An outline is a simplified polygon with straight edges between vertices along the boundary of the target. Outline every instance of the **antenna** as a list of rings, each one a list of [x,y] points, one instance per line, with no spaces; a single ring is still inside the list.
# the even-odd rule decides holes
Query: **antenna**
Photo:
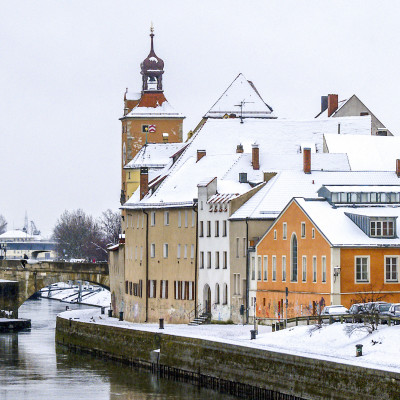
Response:
[[[237,105],[233,105],[239,107],[240,107],[240,119],[241,119],[240,123],[243,123],[243,106],[246,104],[253,103],[255,102],[250,102],[243,100]]]

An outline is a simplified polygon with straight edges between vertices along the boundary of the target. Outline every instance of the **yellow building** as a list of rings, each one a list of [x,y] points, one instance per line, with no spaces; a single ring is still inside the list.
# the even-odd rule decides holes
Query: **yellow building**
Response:
[[[124,116],[120,119],[122,123],[122,138],[121,157],[122,163],[121,168],[122,172],[121,193],[121,204],[123,204],[138,186],[138,181],[132,178],[128,194],[127,181],[130,172],[124,168],[135,156],[146,143],[171,143],[182,142],[182,133],[184,116],[174,110],[167,100],[163,92],[162,77],[164,73],[164,61],[156,55],[154,51],[153,38],[154,36],[153,29],[151,29],[151,47],[150,52],[146,59],[141,63],[142,87],[141,93],[130,94],[127,90],[124,96]]]

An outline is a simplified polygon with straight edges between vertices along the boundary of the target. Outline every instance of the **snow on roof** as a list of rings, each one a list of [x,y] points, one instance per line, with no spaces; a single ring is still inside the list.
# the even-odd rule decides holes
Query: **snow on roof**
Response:
[[[346,104],[351,97],[350,98],[341,100],[338,101],[338,106],[337,110],[330,116],[332,117]],[[315,118],[328,118],[328,108],[318,114]]]
[[[350,165],[353,170],[364,170],[368,169],[379,170],[387,170],[385,171],[395,170],[396,164],[396,159],[400,158],[400,137],[396,136],[376,136],[344,135],[324,134],[325,142],[329,152],[338,153],[347,153]]]
[[[361,193],[372,192],[400,192],[400,185],[389,185],[391,186],[383,185],[350,185],[352,186],[346,185],[323,185],[331,192],[357,192]]]
[[[314,164],[313,168],[329,168],[336,169],[335,164],[339,165],[339,169],[348,169],[348,163],[345,155],[322,155],[323,132],[337,132],[337,122],[342,124],[341,133],[351,133],[370,134],[370,120],[365,117],[347,117],[325,120],[294,121],[286,120],[246,119],[242,125],[238,119],[222,120],[210,119],[194,134],[179,158],[173,165],[169,164],[160,173],[160,179],[164,180],[153,194],[148,194],[144,199],[140,200],[138,191],[134,193],[126,204],[127,208],[154,205],[158,204],[165,207],[165,203],[182,204],[192,204],[193,198],[197,198],[197,184],[211,177],[218,177],[218,190],[222,193],[243,193],[251,187],[248,183],[238,183],[238,172],[248,172],[248,182],[256,183],[263,181],[263,171],[286,169],[285,162],[297,169],[302,165],[300,150],[300,143],[309,142],[315,142],[319,154],[313,154]],[[260,170],[253,170],[249,153],[236,153],[237,144],[242,144],[245,152],[250,153],[252,143],[258,143],[260,151]],[[205,151],[206,155],[196,164],[197,153],[200,149]],[[286,155],[293,155],[292,159]]]
[[[171,161],[170,158],[173,155],[185,145],[184,143],[150,143],[143,146],[133,159],[123,168],[128,169],[137,169],[141,167],[156,168],[161,168],[168,164]]]
[[[41,236],[39,235],[31,235],[21,230],[9,230],[11,231],[7,231],[0,235],[0,240],[13,240],[18,239],[33,240],[31,239],[37,240],[41,240]]]
[[[331,205],[326,201],[314,201],[302,198],[296,198],[295,200],[313,222],[329,241],[334,246],[393,246],[400,246],[400,223],[396,224],[397,234],[397,238],[376,238],[370,237],[361,230],[345,213],[374,216],[379,217],[400,217],[400,206],[358,207],[335,207]]]
[[[141,97],[141,93],[139,92],[131,92],[127,91],[125,94],[125,99],[128,100],[139,100]]]
[[[293,197],[318,198],[317,191],[324,185],[338,185],[342,184],[346,185],[395,185],[399,184],[399,179],[394,172],[370,171],[314,171],[310,174],[305,174],[301,171],[298,170],[294,171],[281,171],[274,177],[258,192],[238,209],[229,219],[243,219],[247,218],[258,219],[275,219]]]
[[[155,118],[153,117],[172,118],[184,118],[183,114],[176,112],[174,108],[170,105],[168,101],[164,101],[162,104],[155,107],[141,107],[140,104],[133,108],[125,117],[144,117],[142,118],[148,117]]]
[[[231,194],[223,193],[221,194],[216,194],[212,196],[208,199],[207,204],[216,204],[228,202],[237,197],[238,197],[238,194]]]
[[[251,81],[246,80],[243,74],[240,73],[222,95],[204,116],[208,118],[222,118],[226,115],[236,114],[237,117],[243,116],[245,118],[277,118],[272,114],[273,109],[266,104]]]

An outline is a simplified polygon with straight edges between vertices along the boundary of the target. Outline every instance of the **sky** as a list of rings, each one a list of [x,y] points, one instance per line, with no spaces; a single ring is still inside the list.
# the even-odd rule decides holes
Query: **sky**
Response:
[[[320,111],[320,96],[337,92],[340,99],[356,94],[395,135],[400,133],[400,115],[397,111],[397,95],[400,91],[400,25],[398,21],[400,3],[395,1],[363,0],[358,1],[270,0],[245,2],[236,0],[166,1],[40,0],[0,0],[0,212],[8,220],[8,229],[23,228],[25,213],[45,235],[50,235],[62,211],[80,208],[97,218],[106,209],[118,210],[120,190],[121,125],[119,119],[123,114],[123,95],[127,87],[135,93],[141,90],[140,64],[150,51],[149,27],[152,21],[155,29],[155,52],[165,63],[163,82],[166,97],[174,108],[185,115],[184,135],[194,127],[240,71],[252,82],[279,118],[303,119],[312,118]]]

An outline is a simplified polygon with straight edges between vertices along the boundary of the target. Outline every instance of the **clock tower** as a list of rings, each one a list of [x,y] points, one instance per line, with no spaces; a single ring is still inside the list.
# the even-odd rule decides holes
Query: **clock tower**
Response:
[[[155,54],[154,47],[154,30],[151,26],[150,36],[151,40],[150,45],[150,51],[145,60],[141,63],[142,89],[140,93],[129,93],[127,88],[124,97],[124,116],[120,119],[122,123],[122,133],[121,166],[122,174],[121,197],[121,205],[127,200],[139,185],[139,171],[129,171],[129,163],[139,151],[144,146],[148,143],[173,143],[182,142],[182,138],[183,122],[184,116],[174,110],[167,100],[164,94],[163,87],[164,61]]]

